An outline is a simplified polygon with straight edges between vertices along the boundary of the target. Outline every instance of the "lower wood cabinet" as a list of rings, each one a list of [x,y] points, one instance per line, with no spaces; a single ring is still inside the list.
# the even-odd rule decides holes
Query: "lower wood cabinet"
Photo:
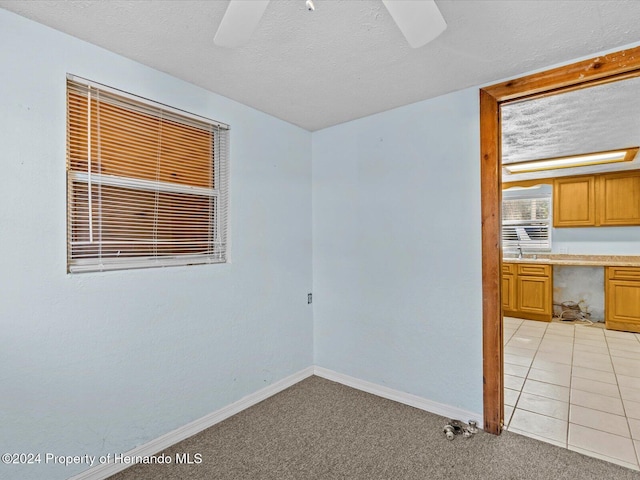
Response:
[[[552,277],[552,266],[544,264],[510,263],[503,263],[502,280],[502,294],[503,314],[507,316],[550,322],[552,318],[553,308],[552,294],[553,290]]]
[[[606,267],[605,276],[605,321],[607,329],[633,332],[640,333],[640,267]]]
[[[516,293],[516,274],[517,272],[515,264],[509,264],[503,263],[502,284],[502,306],[504,312],[511,312],[517,310]]]

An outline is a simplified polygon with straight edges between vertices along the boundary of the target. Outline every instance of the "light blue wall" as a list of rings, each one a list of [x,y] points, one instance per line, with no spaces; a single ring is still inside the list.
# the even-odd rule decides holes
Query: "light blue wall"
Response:
[[[561,253],[593,255],[607,254],[612,255],[640,255],[640,227],[590,227],[585,228],[554,228],[552,232],[553,253]]]
[[[313,203],[314,355],[316,364],[355,377],[473,412],[482,413],[482,353],[481,240],[479,151],[479,89],[472,88],[315,132],[313,136]]]
[[[0,9],[0,137],[2,173],[0,180],[0,398],[0,452],[36,452],[75,455],[126,451],[220,408],[312,364],[312,309],[305,302],[312,285],[311,216],[311,133]],[[231,125],[231,264],[74,275],[66,275],[65,166],[65,76],[67,71]],[[17,468],[0,465],[0,479],[63,479],[86,468],[42,465]]]

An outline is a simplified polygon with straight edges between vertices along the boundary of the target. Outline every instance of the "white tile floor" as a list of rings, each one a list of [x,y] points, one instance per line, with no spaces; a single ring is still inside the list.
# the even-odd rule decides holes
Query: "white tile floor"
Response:
[[[636,470],[640,470],[640,334],[610,331],[597,326],[577,325],[559,322],[548,323],[504,317],[505,429]]]

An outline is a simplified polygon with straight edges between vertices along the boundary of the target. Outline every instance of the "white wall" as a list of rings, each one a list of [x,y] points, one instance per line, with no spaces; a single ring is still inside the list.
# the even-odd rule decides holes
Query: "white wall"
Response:
[[[578,303],[583,311],[590,314],[589,320],[593,321],[604,322],[605,296],[605,267],[553,265],[553,302],[556,304],[561,304],[565,302],[573,302]]]
[[[49,452],[61,455],[73,455],[124,452],[213,411],[312,364],[312,308],[306,304],[306,295],[311,289],[311,133],[0,9],[0,137],[2,172],[0,179],[0,407],[0,452]],[[65,164],[65,74],[69,72],[164,103],[231,124],[231,264],[74,275],[66,275]],[[44,464],[17,468],[0,465],[0,478],[62,479],[84,470],[85,466],[63,468]]]
[[[316,132],[313,136],[313,213],[314,353],[316,365],[472,412],[482,413],[482,353],[481,240],[479,150],[479,96],[477,87],[418,103]]]

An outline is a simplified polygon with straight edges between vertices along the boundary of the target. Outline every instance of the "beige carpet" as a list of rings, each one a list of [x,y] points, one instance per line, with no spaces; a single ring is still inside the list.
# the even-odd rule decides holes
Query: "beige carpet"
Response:
[[[317,377],[311,377],[247,410],[164,451],[167,456],[189,453],[192,460],[201,455],[202,463],[189,465],[136,465],[114,476],[110,480],[213,479],[237,480],[334,479],[421,479],[581,479],[640,479],[640,473],[548,444],[507,432],[498,437],[481,432],[468,439],[459,436],[452,442],[445,440],[442,429],[447,419],[387,400]]]

